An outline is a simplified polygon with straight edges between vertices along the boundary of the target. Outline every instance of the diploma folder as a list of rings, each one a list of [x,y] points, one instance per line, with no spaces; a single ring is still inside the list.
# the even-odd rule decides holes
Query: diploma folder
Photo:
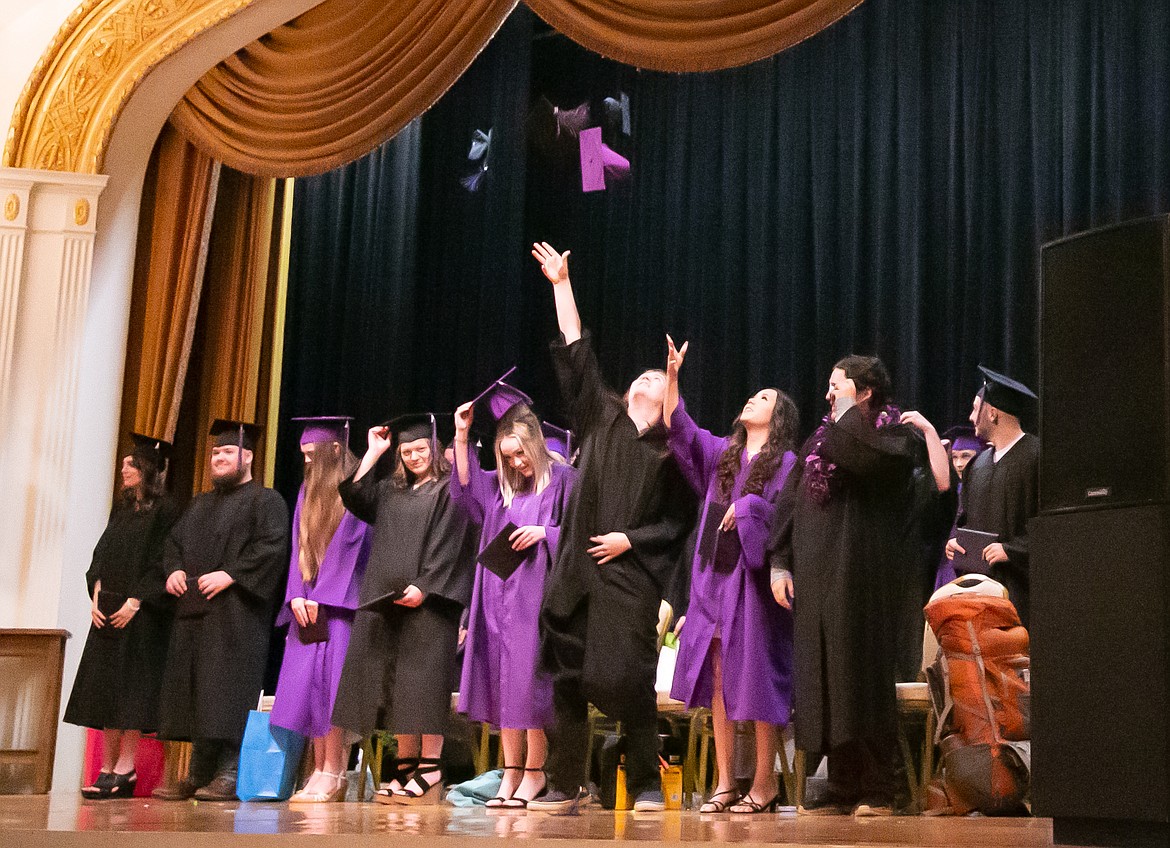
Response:
[[[325,611],[318,605],[317,621],[304,626],[294,621],[297,631],[297,637],[301,644],[307,645],[328,642],[328,629]]]
[[[175,613],[177,618],[184,619],[201,618],[207,613],[210,601],[199,589],[196,578],[188,577],[186,592],[177,597]]]
[[[372,611],[384,614],[390,611],[395,601],[403,597],[405,590],[394,590],[369,601],[358,606],[358,610]]]
[[[956,528],[956,539],[958,543],[966,552],[965,554],[956,553],[952,563],[957,573],[975,573],[983,575],[991,575],[991,566],[982,557],[983,551],[987,546],[999,540],[998,534],[964,528]]]
[[[713,501],[708,505],[704,520],[702,534],[697,547],[702,561],[711,563],[715,571],[725,573],[734,570],[740,556],[741,547],[736,529],[721,531],[719,527],[730,505]]]
[[[530,549],[519,551],[513,549],[510,537],[518,528],[514,523],[508,522],[495,537],[480,553],[478,562],[485,568],[498,576],[502,580],[507,580],[520,566],[530,553]]]

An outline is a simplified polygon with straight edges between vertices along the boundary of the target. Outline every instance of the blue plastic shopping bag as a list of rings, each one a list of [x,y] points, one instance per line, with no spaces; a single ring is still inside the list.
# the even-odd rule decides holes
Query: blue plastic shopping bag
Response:
[[[270,713],[250,710],[240,752],[236,795],[241,801],[270,800],[285,801],[292,795],[305,742],[301,735],[281,727],[270,725]]]

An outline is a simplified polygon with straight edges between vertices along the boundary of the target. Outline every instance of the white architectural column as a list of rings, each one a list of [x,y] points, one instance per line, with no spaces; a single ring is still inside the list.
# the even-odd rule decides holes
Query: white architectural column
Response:
[[[107,179],[100,176],[0,168],[0,205],[11,195],[26,198],[16,215],[0,233],[0,366],[4,377],[0,422],[0,594],[0,627],[58,627],[67,503],[77,423],[78,384],[90,287],[98,199]],[[124,333],[124,327],[111,328],[112,333]],[[7,217],[2,204],[0,218]]]

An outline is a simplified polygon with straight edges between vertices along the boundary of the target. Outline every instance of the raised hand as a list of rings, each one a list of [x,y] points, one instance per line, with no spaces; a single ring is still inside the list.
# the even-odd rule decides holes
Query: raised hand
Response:
[[[685,341],[680,348],[676,348],[675,344],[671,336],[668,333],[666,337],[668,346],[667,365],[666,369],[668,377],[677,379],[678,373],[682,366],[689,347],[689,341]]]
[[[368,448],[370,452],[381,454],[390,448],[392,443],[391,435],[388,427],[382,426],[374,426],[368,432]]]
[[[570,251],[559,253],[547,242],[533,243],[532,255],[541,263],[542,270],[546,277],[554,284],[562,283],[569,281],[568,259]]]
[[[454,416],[454,422],[457,435],[466,438],[474,418],[474,410],[472,402],[466,402],[458,407]]]

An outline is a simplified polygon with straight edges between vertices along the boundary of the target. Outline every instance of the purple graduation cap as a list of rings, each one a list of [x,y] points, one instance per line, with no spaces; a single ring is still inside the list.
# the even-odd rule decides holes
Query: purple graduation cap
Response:
[[[961,451],[968,450],[978,452],[987,447],[987,443],[976,436],[974,428],[966,425],[959,425],[949,428],[942,436],[942,440],[949,443],[949,449]]]
[[[317,416],[313,417],[293,417],[290,422],[302,424],[302,429],[299,444],[303,445],[323,442],[337,442],[348,448],[352,417],[347,416]]]
[[[1037,397],[1027,386],[1009,377],[980,365],[978,367],[984,378],[984,384],[978,394],[986,403],[1007,414],[1018,417],[1030,410]]]
[[[143,457],[154,463],[160,473],[166,471],[173,449],[173,445],[166,441],[131,432],[130,436],[132,441],[131,455],[137,457]]]
[[[607,177],[611,180],[619,180],[629,175],[630,169],[629,160],[614,151],[602,142],[602,131],[599,126],[581,131],[579,143],[582,179],[582,191],[587,192],[605,190]]]
[[[504,381],[518,369],[514,365],[470,402],[475,406],[486,401],[489,416],[494,421],[499,421],[516,404],[523,403],[531,408],[533,401],[528,395]]]
[[[542,422],[541,426],[542,432],[549,450],[560,455],[566,463],[571,462],[573,447],[573,433],[569,430],[560,428],[548,422]]]

